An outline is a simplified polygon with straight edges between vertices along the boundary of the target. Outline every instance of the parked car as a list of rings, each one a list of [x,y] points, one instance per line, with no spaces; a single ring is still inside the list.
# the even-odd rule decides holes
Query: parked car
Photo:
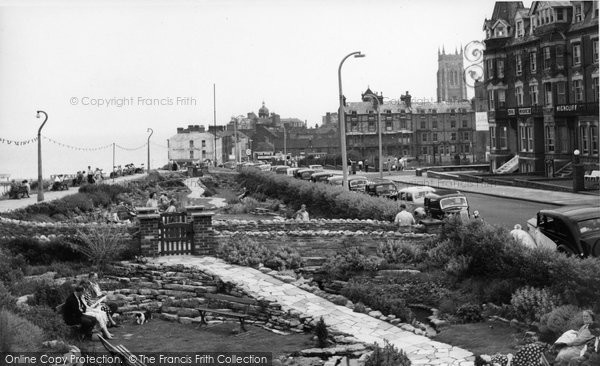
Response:
[[[368,182],[366,178],[362,176],[348,176],[348,182],[349,190],[354,191],[358,191],[363,192],[365,191],[365,187]],[[343,176],[339,175],[335,175],[327,179],[329,184],[341,186],[343,185]]]
[[[301,168],[293,167],[294,168],[290,167],[291,168],[287,168],[287,173],[285,173],[289,176],[295,176],[295,172],[299,170]]]
[[[567,206],[554,209],[540,210],[534,218],[528,220],[528,226],[529,232],[538,246],[553,248],[568,255],[577,255],[583,257],[591,256],[596,257],[600,257],[600,211],[597,206]]]
[[[459,215],[461,219],[468,219],[470,216],[469,211],[469,207],[467,199],[462,193],[452,190],[437,189],[435,192],[428,193],[424,198],[424,207],[427,215],[435,219],[443,219],[450,215]]]
[[[317,182],[327,182],[328,178],[334,176],[334,173],[317,171],[311,175],[311,181],[316,183]]]
[[[423,207],[424,205],[424,199],[427,194],[432,193],[437,190],[433,188],[428,186],[413,186],[400,189],[398,193],[398,199],[407,205]]]
[[[368,182],[365,188],[365,192],[370,195],[374,196],[383,197],[395,200],[399,199],[398,198],[398,190],[394,182],[390,180],[377,178],[372,180]]]
[[[271,171],[272,166],[269,164],[261,164],[257,166],[259,170],[264,171]]]
[[[315,171],[311,169],[299,169],[294,173],[295,178],[301,179],[304,180],[310,180],[311,178],[311,176]]]
[[[309,165],[308,168],[316,171],[322,171],[323,169],[322,165]]]
[[[272,168],[272,171],[276,173],[276,174],[280,174],[284,175],[287,174],[288,166],[284,165],[280,165]]]

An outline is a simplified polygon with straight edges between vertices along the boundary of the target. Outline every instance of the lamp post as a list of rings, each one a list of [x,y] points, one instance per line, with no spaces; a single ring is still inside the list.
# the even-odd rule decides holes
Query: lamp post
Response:
[[[339,111],[340,137],[340,144],[342,160],[343,180],[343,190],[349,191],[348,182],[347,159],[346,144],[345,119],[344,104],[342,88],[342,83],[341,72],[342,66],[346,59],[353,55],[356,58],[366,56],[359,51],[357,51],[349,54],[344,57],[341,61],[338,68],[339,99]]]
[[[39,110],[41,111],[37,111],[36,118],[40,118],[40,113],[44,114],[45,118],[38,130],[37,138],[38,140],[38,186],[37,201],[40,202],[44,200],[43,180],[42,175],[42,161],[41,138],[41,131],[48,119],[48,116],[46,112]]]
[[[287,159],[287,137],[285,123],[283,125],[282,123],[284,135],[284,154],[286,161]]]
[[[576,149],[573,153],[573,192],[577,192],[585,190],[584,173],[583,164],[581,164],[580,159],[580,150]]]
[[[373,94],[366,95],[377,102],[377,118],[378,140],[378,149],[379,171],[379,178],[383,179],[383,170],[382,143],[382,131],[380,111],[380,102],[378,96]]]
[[[153,133],[153,129],[148,127],[147,132],[150,132],[150,135],[148,136],[147,145],[147,171],[150,172],[150,137],[151,137]]]

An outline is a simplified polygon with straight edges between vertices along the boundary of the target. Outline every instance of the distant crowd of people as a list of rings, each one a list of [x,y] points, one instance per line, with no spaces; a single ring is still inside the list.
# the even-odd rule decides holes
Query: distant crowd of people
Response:
[[[151,192],[148,199],[146,203],[146,207],[151,207],[156,208],[159,212],[173,213],[177,211],[176,204],[176,200],[173,198],[169,198],[167,194],[163,192],[158,199],[156,192]]]

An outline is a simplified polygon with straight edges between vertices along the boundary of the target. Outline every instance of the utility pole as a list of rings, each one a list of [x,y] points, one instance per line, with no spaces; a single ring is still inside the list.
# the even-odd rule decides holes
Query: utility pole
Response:
[[[217,164],[217,135],[216,114],[216,84],[213,84],[213,100],[214,120],[214,165],[216,168]]]

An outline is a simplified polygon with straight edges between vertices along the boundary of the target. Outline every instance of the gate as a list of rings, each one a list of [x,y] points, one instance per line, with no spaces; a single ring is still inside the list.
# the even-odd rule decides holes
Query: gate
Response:
[[[159,255],[173,255],[194,254],[193,245],[193,225],[191,222],[187,222],[185,212],[181,213],[162,213],[159,225],[160,238]]]

